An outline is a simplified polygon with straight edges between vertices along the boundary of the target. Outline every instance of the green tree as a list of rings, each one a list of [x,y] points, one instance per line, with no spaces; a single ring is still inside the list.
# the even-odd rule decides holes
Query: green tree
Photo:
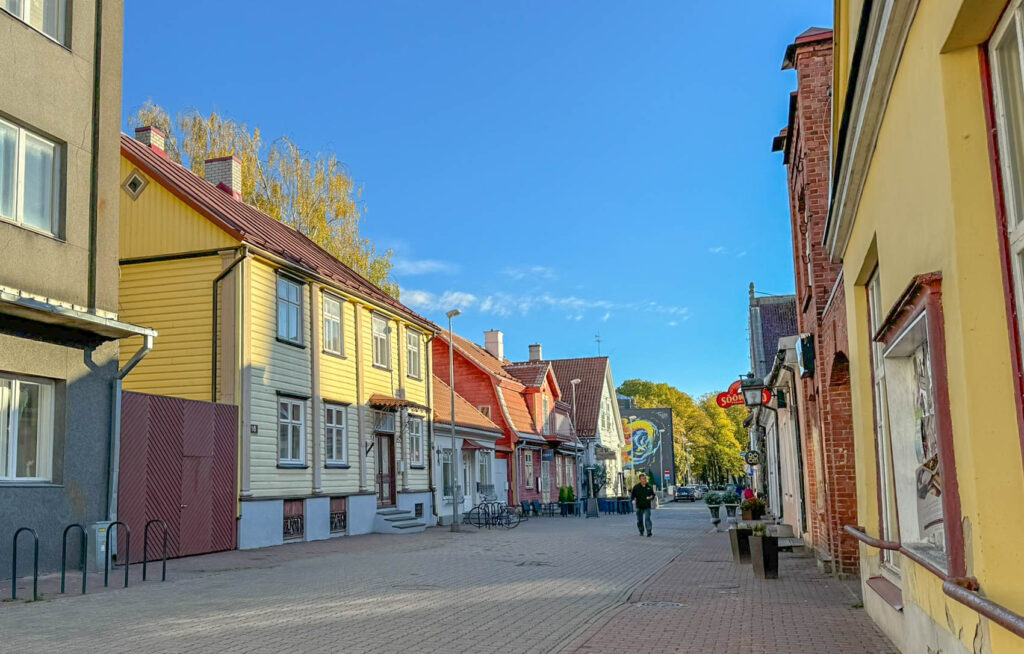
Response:
[[[150,100],[129,118],[130,126],[155,126],[166,134],[165,150],[171,159],[202,175],[205,160],[215,157],[233,155],[240,160],[243,174],[240,192],[243,201],[301,232],[324,249],[386,292],[397,298],[400,290],[392,277],[391,251],[378,252],[371,241],[360,236],[359,228],[364,208],[359,203],[360,192],[336,154],[327,152],[309,153],[284,136],[265,143],[259,128],[249,129],[247,125],[214,112],[204,115],[194,108],[181,113],[173,121],[167,111]]]

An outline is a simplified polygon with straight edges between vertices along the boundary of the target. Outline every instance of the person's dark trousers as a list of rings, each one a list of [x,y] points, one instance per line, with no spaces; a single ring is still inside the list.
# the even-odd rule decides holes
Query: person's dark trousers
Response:
[[[637,517],[637,526],[640,533],[643,534],[646,526],[646,531],[649,535],[652,531],[651,508],[645,509],[637,509],[636,513]]]

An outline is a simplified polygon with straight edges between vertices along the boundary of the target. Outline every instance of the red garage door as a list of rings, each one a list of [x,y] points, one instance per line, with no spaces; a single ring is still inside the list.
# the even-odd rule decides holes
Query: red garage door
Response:
[[[131,562],[142,561],[143,528],[150,519],[163,519],[169,526],[169,556],[176,557],[233,549],[235,545],[237,407],[233,406],[136,393],[123,392],[122,400],[121,449],[118,494],[118,518],[129,526],[132,532]],[[150,559],[160,557],[162,533],[157,525],[151,528]],[[119,534],[119,552],[124,550],[123,534]]]

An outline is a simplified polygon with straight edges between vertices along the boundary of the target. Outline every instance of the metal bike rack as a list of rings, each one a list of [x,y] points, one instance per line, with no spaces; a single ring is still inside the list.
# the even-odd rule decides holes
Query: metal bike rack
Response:
[[[69,525],[63,530],[62,543],[61,570],[60,583],[60,593],[65,594],[66,561],[67,543],[67,537],[70,530],[77,527],[80,531],[81,562],[82,578],[82,594],[86,594],[86,587],[88,571],[87,569],[88,543],[88,539],[86,529],[82,524],[74,523]]]
[[[110,538],[114,530],[112,529],[115,525],[119,525],[123,526],[126,532],[126,555],[124,579],[124,587],[128,587],[129,581],[130,557],[130,537],[131,531],[127,524],[121,521],[112,521],[108,526],[105,538],[106,550],[106,555],[104,561],[104,586],[107,587],[108,583],[109,570],[111,557]]]
[[[33,589],[33,601],[38,601],[38,573],[39,551],[39,540],[37,532],[33,529],[29,527],[20,527],[14,534],[12,544],[12,570],[11,579],[12,585],[11,600],[17,599],[16,595],[17,589],[17,543],[19,535],[23,532],[28,532],[32,534],[34,541]]]
[[[161,524],[163,531],[162,558],[162,576],[161,581],[166,581],[166,566],[168,551],[168,537],[169,529],[167,524],[163,520],[157,519],[152,519],[145,524],[144,531],[144,546],[143,559],[142,578],[144,582],[147,577],[148,549],[148,531],[151,525],[156,524]]]

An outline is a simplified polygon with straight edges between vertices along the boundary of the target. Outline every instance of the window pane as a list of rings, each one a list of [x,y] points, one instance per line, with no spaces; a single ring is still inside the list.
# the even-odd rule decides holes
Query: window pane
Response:
[[[279,403],[279,419],[287,420],[289,415],[289,403],[283,401]]]
[[[291,405],[291,420],[297,422],[301,421],[301,405],[296,403]]]
[[[0,216],[10,219],[15,219],[17,151],[17,130],[7,125],[0,123]]]
[[[335,460],[335,447],[334,449],[335,432],[333,428],[325,428],[325,451],[327,460]]]
[[[289,426],[286,424],[279,424],[279,459],[284,460],[288,459],[288,432]]]
[[[1024,218],[1024,187],[1021,183],[1021,176],[1024,165],[1022,158],[1024,154],[1024,89],[1022,83],[1020,60],[1018,52],[1020,39],[1015,20],[1011,20],[1008,28],[993,50],[993,55],[996,65],[999,90],[998,109],[1003,118],[1001,127],[1003,152],[1001,153],[1005,168],[1003,179],[1010,211],[1008,217],[1011,228],[1018,226]]]
[[[53,214],[55,149],[53,145],[30,135],[26,135],[23,192],[23,223],[45,231],[52,231],[52,212]]]
[[[37,384],[21,383],[18,398],[18,419],[16,451],[16,476],[23,478],[40,477],[40,463],[39,459],[41,406],[40,388]]]
[[[7,11],[16,16],[20,18],[22,17],[22,0],[3,0],[3,6]]]
[[[298,425],[292,425],[291,430],[291,445],[292,449],[291,454],[291,458],[296,459],[301,459],[301,427]]]
[[[9,440],[10,436],[10,413],[12,408],[11,403],[11,380],[0,379],[0,478],[12,476],[8,466],[8,452],[10,444]]]

